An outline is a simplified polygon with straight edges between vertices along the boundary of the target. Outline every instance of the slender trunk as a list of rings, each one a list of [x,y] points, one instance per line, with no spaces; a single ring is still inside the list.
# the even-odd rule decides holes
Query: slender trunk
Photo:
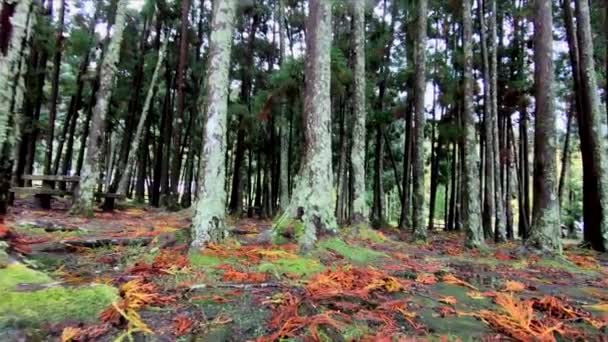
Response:
[[[564,147],[562,151],[561,170],[559,178],[558,187],[558,200],[560,204],[560,208],[564,207],[564,201],[563,203],[565,188],[565,183],[568,176],[569,171],[570,151],[570,144],[572,125],[572,119],[574,115],[575,107],[575,101],[573,97],[571,104],[570,109],[567,114],[567,121],[565,137],[564,142]]]
[[[476,248],[484,245],[481,223],[479,197],[478,193],[479,189],[479,181],[477,173],[477,165],[479,161],[476,146],[476,139],[475,122],[473,106],[473,62],[472,35],[471,0],[464,0],[462,9],[463,13],[463,40],[464,62],[464,70],[463,91],[464,97],[463,120],[463,151],[464,155],[463,166],[463,187],[461,190],[463,198],[462,218],[463,226],[466,232],[466,246],[470,248]]]
[[[188,60],[189,42],[188,38],[189,22],[188,18],[190,7],[190,0],[181,0],[181,25],[180,44],[179,63],[177,71],[177,110],[173,130],[173,145],[170,190],[172,198],[171,200],[177,203],[178,199],[180,172],[182,164],[182,146],[186,143],[182,141],[182,129],[186,104],[186,72]]]
[[[425,218],[424,159],[424,148],[425,110],[426,72],[427,10],[427,0],[418,0],[417,5],[417,23],[415,53],[415,78],[414,82],[415,110],[414,148],[413,159],[413,221],[412,219],[415,240],[426,240],[427,236],[427,228],[424,222]]]
[[[131,175],[131,171],[134,167],[135,162],[140,145],[140,141],[144,130],[154,95],[156,92],[157,83],[161,68],[164,63],[166,53],[169,39],[165,37],[162,47],[158,53],[157,61],[147,93],[139,120],[129,151],[126,156],[126,163],[119,182],[117,193],[122,194],[126,193]]]
[[[59,97],[59,80],[61,64],[61,60],[63,40],[64,21],[65,15],[65,0],[59,1],[58,17],[59,15],[57,31],[56,34],[55,51],[53,59],[52,88],[50,102],[49,119],[47,135],[47,142],[44,169],[44,174],[50,174],[52,171],[51,167],[52,163],[54,135],[54,129]]]

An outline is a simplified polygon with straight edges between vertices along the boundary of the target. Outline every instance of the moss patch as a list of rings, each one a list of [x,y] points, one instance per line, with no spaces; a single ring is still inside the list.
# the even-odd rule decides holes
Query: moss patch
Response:
[[[45,274],[28,268],[19,264],[14,264],[0,271],[0,322],[0,326],[37,326],[43,323],[56,323],[66,321],[96,321],[100,312],[118,298],[118,292],[115,288],[105,285],[94,285],[86,287],[71,288],[63,287],[56,287],[39,290],[23,292],[16,291],[16,287],[20,284],[42,284],[54,281]]]
[[[297,258],[283,258],[272,261],[263,262],[258,267],[258,272],[264,272],[269,273],[280,279],[282,275],[289,274],[297,275],[299,277],[305,277],[313,275],[323,271],[325,267],[316,260],[311,258],[301,257]]]
[[[568,272],[573,274],[593,276],[594,275],[598,275],[597,271],[582,268],[564,258],[541,258],[534,266],[544,267],[552,269],[560,270]]]
[[[320,251],[329,251],[337,253],[355,263],[361,264],[368,263],[387,256],[386,254],[365,247],[348,244],[342,240],[337,238],[330,238],[318,242],[317,246]]]
[[[200,268],[212,268],[218,266],[222,264],[230,263],[231,259],[224,259],[214,256],[206,255],[199,253],[190,253],[189,256],[190,262],[193,267]]]

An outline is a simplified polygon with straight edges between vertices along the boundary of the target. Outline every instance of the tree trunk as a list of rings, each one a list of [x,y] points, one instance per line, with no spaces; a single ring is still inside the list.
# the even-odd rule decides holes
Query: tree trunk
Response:
[[[580,98],[583,111],[579,113],[579,130],[581,137],[581,150],[583,157],[583,188],[584,236],[585,242],[589,243],[593,249],[604,252],[608,250],[608,171],[606,161],[605,141],[602,131],[602,119],[600,111],[601,102],[598,93],[594,56],[593,38],[591,27],[589,3],[585,0],[575,0],[576,8],[577,37],[579,45],[579,56]]]
[[[484,150],[483,161],[484,176],[482,222],[484,234],[484,238],[488,239],[492,236],[494,228],[494,216],[495,212],[494,205],[494,167],[493,130],[493,121],[492,98],[490,94],[491,85],[489,60],[488,56],[485,17],[485,2],[482,0],[478,0],[477,8],[480,25],[481,48],[482,56],[482,70],[484,82],[483,92],[484,98],[484,104],[483,108],[484,112],[483,132],[484,138],[483,142],[485,146]]]
[[[64,21],[65,15],[65,0],[61,0],[59,3],[59,8],[58,12],[59,18],[56,36],[55,49],[53,61],[52,88],[50,102],[49,119],[47,135],[47,142],[44,169],[44,174],[49,175],[52,171],[52,159],[53,151],[54,131],[55,121],[57,112],[59,92],[59,80],[61,64],[61,60],[63,40]]]
[[[564,207],[563,206],[563,202],[565,189],[565,183],[568,177],[569,170],[570,156],[570,144],[572,125],[572,119],[575,114],[575,100],[573,95],[571,102],[570,108],[567,114],[567,123],[565,136],[564,147],[562,152],[561,169],[558,185],[558,200],[560,204],[560,208]]]
[[[182,164],[182,147],[184,143],[182,140],[182,129],[186,104],[186,73],[188,61],[188,52],[189,42],[188,38],[189,22],[188,18],[190,6],[190,0],[181,0],[181,25],[180,44],[179,63],[177,71],[177,109],[173,131],[173,150],[172,157],[171,180],[170,184],[172,201],[177,203],[179,199],[179,186],[180,172]]]
[[[100,160],[103,156],[100,155],[100,150],[103,139],[102,135],[105,131],[105,121],[111,98],[117,66],[120,56],[120,51],[126,20],[127,4],[127,0],[118,0],[114,30],[107,52],[102,62],[100,78],[100,83],[95,106],[92,111],[91,124],[87,146],[86,156],[81,174],[81,180],[75,195],[72,211],[89,216],[93,214],[94,198],[94,192],[100,176]]]
[[[331,150],[330,57],[332,41],[332,3],[322,0],[310,0],[309,5],[309,13],[306,32],[306,84],[304,110],[304,119],[305,147],[298,181],[294,190],[291,203],[277,223],[279,229],[290,222],[296,217],[302,220],[303,232],[297,238],[302,251],[309,251],[313,246],[317,238],[318,233],[325,231],[335,233],[337,229],[337,225],[334,214],[334,202],[332,197],[333,187],[333,180]]]
[[[375,156],[375,162],[374,166],[375,170],[374,175],[374,201],[372,213],[372,219],[377,227],[380,227],[384,225],[384,186],[383,182],[384,166],[384,153],[383,124],[377,124],[376,131]]]
[[[424,155],[425,106],[426,76],[427,7],[427,0],[418,0],[417,5],[417,22],[415,52],[415,78],[414,82],[415,88],[414,92],[415,98],[415,119],[414,142],[413,165],[413,221],[414,238],[418,240],[426,240],[427,236],[427,228],[424,223],[425,219],[425,211],[424,166],[425,162]]]
[[[200,111],[207,114],[204,132],[200,180],[199,193],[195,208],[192,226],[192,248],[200,248],[209,242],[216,242],[224,238],[227,234],[225,223],[225,208],[226,198],[224,161],[226,148],[227,118],[229,72],[233,24],[236,6],[236,0],[224,0],[214,4],[211,31],[205,108]]]
[[[463,39],[464,61],[464,72],[463,89],[464,97],[463,120],[463,150],[464,154],[463,167],[463,187],[461,190],[463,198],[462,222],[466,233],[466,246],[469,248],[477,248],[484,245],[481,223],[479,197],[478,193],[479,189],[479,178],[477,172],[477,166],[479,162],[479,157],[477,153],[476,140],[475,120],[473,106],[473,93],[474,89],[473,80],[472,22],[471,15],[471,0],[464,0],[462,9],[463,13]]]
[[[533,186],[534,190],[532,223],[530,229],[530,236],[526,243],[529,247],[543,251],[561,253],[562,248],[559,221],[559,204],[557,199],[556,154],[556,133],[553,91],[553,61],[551,57],[553,52],[553,43],[552,30],[553,26],[552,9],[552,2],[548,0],[536,0],[534,10],[534,26],[535,96],[536,100],[535,127],[534,171]]]
[[[490,71],[489,69],[490,83],[490,106],[492,147],[493,151],[491,161],[493,162],[494,180],[495,224],[494,237],[496,242],[501,242],[506,240],[506,231],[505,224],[506,220],[504,198],[501,183],[501,150],[499,146],[498,111],[498,52],[496,44],[497,36],[497,26],[496,24],[497,10],[496,0],[490,0],[491,4],[491,12],[489,24],[490,36],[489,53]],[[488,178],[488,183],[492,180]]]
[[[365,155],[366,127],[366,98],[365,43],[365,3],[361,1],[353,1],[353,25],[354,29],[353,33],[354,71],[354,90],[353,98],[354,114],[352,130],[351,149],[350,160],[351,158],[352,197],[353,207],[350,216],[351,224],[367,224],[369,215],[369,207],[366,200],[366,182]]]
[[[135,162],[140,145],[140,141],[144,130],[154,95],[156,92],[157,82],[165,57],[169,39],[165,37],[162,47],[158,53],[157,61],[147,93],[134,137],[133,137],[129,151],[126,156],[127,160],[119,182],[117,193],[122,194],[126,194],[127,189],[132,170],[135,166]]]

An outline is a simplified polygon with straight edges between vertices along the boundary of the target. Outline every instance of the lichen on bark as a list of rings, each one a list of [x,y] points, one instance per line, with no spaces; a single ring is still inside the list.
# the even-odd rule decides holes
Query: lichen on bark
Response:
[[[225,219],[226,211],[225,207],[227,194],[224,185],[226,179],[224,161],[226,149],[227,117],[227,110],[229,71],[233,26],[236,2],[235,0],[224,0],[216,3],[213,12],[212,29],[210,40],[208,74],[205,103],[201,111],[207,115],[204,127],[203,148],[201,164],[200,189],[197,202],[195,204],[195,213],[192,224],[192,248],[201,248],[210,242],[217,242],[225,238],[227,234]]]
[[[366,103],[365,98],[366,86],[365,63],[365,1],[352,0],[353,15],[354,37],[354,92],[353,100],[354,104],[354,117],[352,131],[351,166],[352,166],[352,211],[350,217],[351,224],[368,224],[369,208],[366,198],[366,188],[365,181],[366,177],[365,162],[366,120]]]
[[[119,0],[117,4],[116,16],[113,32],[107,52],[104,57],[101,67],[100,82],[95,105],[92,112],[86,155],[81,173],[79,185],[75,194],[74,203],[71,209],[71,213],[89,216],[93,215],[94,201],[94,192],[100,180],[100,164],[103,157],[102,154],[103,135],[105,131],[106,116],[109,108],[112,93],[115,81],[115,77],[120,56],[121,45],[126,21],[128,0]]]
[[[306,252],[313,248],[319,232],[335,233],[337,229],[334,207],[335,205],[331,153],[331,146],[330,61],[330,55],[332,40],[332,24],[331,1],[311,0],[309,4],[309,15],[307,23],[306,84],[304,111],[305,143],[304,154],[299,175],[296,180],[296,185],[289,206],[278,220],[283,223],[292,220],[300,220],[304,226],[304,231],[298,238],[298,242],[302,251]]]

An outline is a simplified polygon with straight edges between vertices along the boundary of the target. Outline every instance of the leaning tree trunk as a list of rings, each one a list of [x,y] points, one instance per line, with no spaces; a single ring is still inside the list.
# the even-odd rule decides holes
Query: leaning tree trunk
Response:
[[[594,249],[600,251],[608,251],[608,171],[606,161],[606,155],[605,142],[602,131],[602,115],[599,110],[601,105],[597,86],[590,16],[589,4],[587,0],[576,0],[576,14],[577,32],[579,47],[579,67],[580,87],[579,92],[583,110],[579,115],[579,131],[584,137],[581,141],[581,150],[583,157],[583,187],[584,197],[583,201],[584,223],[584,239]]]
[[[424,223],[425,217],[425,206],[424,199],[425,195],[424,182],[424,141],[425,119],[425,103],[426,77],[426,52],[427,30],[427,0],[418,0],[417,4],[417,31],[415,51],[415,78],[414,82],[415,108],[414,149],[413,158],[413,224],[414,238],[420,240],[426,240],[427,236],[427,228]]]
[[[127,161],[125,164],[125,170],[122,170],[122,175],[119,182],[117,193],[122,194],[126,194],[132,172],[135,167],[135,161],[138,155],[137,151],[138,151],[140,145],[140,141],[143,134],[147,118],[154,95],[156,93],[157,81],[163,64],[167,49],[169,38],[165,37],[164,42],[158,54],[157,63],[152,76],[141,114],[135,134],[131,143],[131,146],[127,155]]]
[[[556,120],[554,108],[553,88],[553,39],[552,35],[553,21],[551,0],[536,0],[534,10],[534,31],[535,90],[536,104],[534,169],[533,186],[534,191],[532,221],[530,229],[530,235],[526,243],[530,247],[542,251],[561,253],[562,248],[559,221],[559,205],[557,196],[556,153]]]
[[[365,94],[366,90],[365,59],[365,3],[362,1],[353,1],[353,22],[354,30],[353,34],[354,52],[354,96],[353,100],[354,112],[353,127],[352,125],[351,153],[350,157],[351,161],[352,195],[352,199],[353,205],[350,217],[351,224],[368,224],[369,208],[366,198],[366,187],[365,183],[366,177],[365,163],[366,119],[366,99]]]
[[[225,0],[214,3],[210,42],[205,108],[200,111],[207,115],[204,131],[203,149],[200,173],[200,189],[197,201],[195,205],[195,213],[192,225],[192,248],[200,248],[209,242],[216,242],[224,238],[227,234],[225,223],[226,212],[225,207],[226,198],[224,161],[226,150],[228,88],[229,78],[229,68],[232,38],[232,31],[236,4],[236,0]]]
[[[317,233],[323,231],[334,232],[338,229],[334,213],[333,180],[331,149],[330,57],[332,38],[332,20],[331,3],[323,0],[310,0],[309,5],[309,15],[307,25],[306,85],[304,111],[305,141],[305,149],[299,176],[288,210],[281,216],[276,224],[278,230],[287,225],[289,226],[295,217],[302,221],[303,228],[298,238],[301,249],[305,251],[311,250],[317,238]]]
[[[471,0],[464,0],[462,9],[463,13],[463,39],[464,61],[464,74],[463,89],[464,97],[463,120],[463,149],[464,153],[463,168],[462,194],[463,198],[462,218],[463,226],[466,232],[466,246],[469,248],[477,248],[484,245],[483,232],[481,225],[481,211],[478,192],[479,190],[479,179],[477,169],[479,158],[476,147],[475,116],[473,105],[473,93],[474,89],[473,80],[472,22],[471,15]]]
[[[92,112],[86,155],[81,172],[81,179],[75,195],[72,212],[91,216],[93,214],[94,198],[95,189],[98,183],[100,175],[100,163],[102,158],[101,153],[103,141],[103,135],[105,132],[106,116],[109,106],[114,83],[117,66],[119,60],[121,44],[126,21],[128,0],[119,0],[117,5],[114,32],[101,66],[100,82],[95,105]]]

